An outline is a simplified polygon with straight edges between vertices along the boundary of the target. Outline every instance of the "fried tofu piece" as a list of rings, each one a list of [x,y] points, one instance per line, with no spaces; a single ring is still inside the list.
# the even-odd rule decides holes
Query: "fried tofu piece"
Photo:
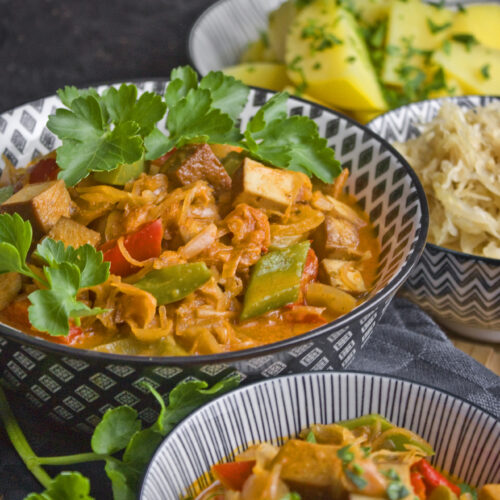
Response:
[[[337,455],[338,447],[330,445],[316,444],[301,440],[292,439],[282,446],[272,465],[281,464],[280,478],[286,482],[290,489],[300,494],[303,500],[319,500],[335,498],[340,500],[346,498],[348,494],[342,483],[342,462]]]
[[[353,262],[340,259],[327,259],[322,259],[320,266],[320,272],[327,283],[348,292],[355,293],[364,293],[367,289],[362,274],[355,266]]]
[[[55,181],[28,184],[3,203],[0,207],[0,212],[13,214],[17,212],[23,219],[29,220],[32,226],[35,239],[37,239],[48,232],[58,221],[62,217],[69,217],[71,209],[71,198],[63,180],[60,179]]]
[[[171,156],[167,160],[161,169],[172,181],[178,185],[187,185],[199,180],[204,180],[211,184],[217,192],[231,189],[231,178],[208,144],[192,144],[184,147],[178,150]]]
[[[15,298],[22,289],[22,282],[21,275],[16,272],[7,272],[9,273],[0,274],[0,310],[2,310],[10,304]]]
[[[258,208],[267,208],[273,210],[285,210],[290,206],[299,201],[308,201],[312,195],[312,187],[310,179],[303,173],[268,167],[249,158],[245,158],[243,164],[235,174],[233,180],[233,195],[236,204],[241,203],[246,203]]]
[[[324,257],[343,258],[358,253],[357,249],[359,244],[359,233],[357,227],[351,221],[328,214],[322,224],[315,233],[313,240],[313,244],[315,249],[320,256]]]
[[[500,499],[500,484],[486,484],[479,489],[478,494],[478,500],[496,500]]]
[[[101,235],[97,232],[71,219],[64,217],[63,216],[49,232],[48,236],[54,240],[61,241],[67,246],[71,246],[77,248],[85,244],[89,244],[95,247],[101,241]]]

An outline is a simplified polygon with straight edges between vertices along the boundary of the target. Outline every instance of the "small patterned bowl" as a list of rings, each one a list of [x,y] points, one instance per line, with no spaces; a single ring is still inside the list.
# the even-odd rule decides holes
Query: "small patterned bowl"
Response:
[[[210,484],[209,469],[216,462],[233,460],[235,450],[241,450],[256,442],[269,441],[281,444],[284,437],[296,436],[302,429],[314,423],[325,424],[370,413],[382,414],[396,425],[408,428],[419,434],[435,448],[434,464],[467,482],[477,486],[487,483],[500,482],[500,471],[498,467],[500,456],[500,422],[492,416],[476,407],[451,395],[423,385],[389,377],[356,373],[316,373],[300,374],[268,380],[231,392],[206,405],[186,419],[173,430],[158,449],[145,475],[139,500],[171,500],[198,493],[193,485],[198,480],[198,487],[203,488]]]
[[[438,322],[453,331],[476,340],[500,342],[500,260],[471,255],[427,243],[421,258],[404,287],[404,294],[434,316]],[[462,96],[428,100],[411,104],[395,109],[377,117],[366,126],[391,143],[404,142],[419,135],[416,124],[429,122],[433,119],[444,101],[452,101],[465,108],[484,106],[500,97],[482,96]]]
[[[146,423],[152,422],[157,416],[157,404],[140,382],[147,381],[165,395],[179,382],[189,377],[196,377],[212,383],[237,370],[249,381],[307,370],[344,370],[366,343],[393,296],[409,274],[423,250],[428,226],[427,207],[422,187],[407,163],[391,146],[367,129],[339,114],[308,102],[292,98],[288,102],[290,114],[310,116],[318,125],[320,133],[336,151],[337,157],[350,172],[347,188],[370,216],[381,244],[381,256],[374,289],[367,301],[342,318],[302,335],[276,343],[251,349],[217,355],[174,357],[148,357],[115,355],[85,350],[79,350],[38,339],[0,324],[0,375],[6,385],[20,392],[44,414],[84,431],[90,431],[108,407],[126,404],[135,407]],[[45,126],[47,118],[60,103],[56,95],[24,105],[0,115],[0,151],[15,165],[23,166],[34,157],[52,150],[58,146],[58,142]],[[256,89],[251,91],[248,103],[241,116],[243,127],[273,93]],[[164,92],[166,80],[135,82],[142,90]]]

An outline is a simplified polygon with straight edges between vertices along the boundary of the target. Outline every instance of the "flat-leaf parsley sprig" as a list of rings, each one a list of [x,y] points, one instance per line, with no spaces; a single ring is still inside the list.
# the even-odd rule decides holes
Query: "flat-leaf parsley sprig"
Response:
[[[100,96],[95,89],[78,90],[74,87],[66,87],[57,93],[67,109],[59,109],[49,117],[48,128],[63,141],[57,152],[57,161],[61,169],[59,175],[69,186],[74,185],[94,171],[110,171],[126,163],[132,163],[144,156],[148,160],[154,160],[174,149],[192,143],[227,144],[240,146],[253,158],[276,167],[303,172],[329,183],[340,173],[341,168],[326,140],[320,137],[316,123],[308,117],[288,116],[286,107],[287,93],[276,94],[250,121],[242,135],[238,125],[238,118],[246,104],[250,89],[240,81],[219,71],[209,73],[199,80],[195,71],[189,65],[173,69],[164,96],[146,92],[139,97],[136,86],[124,84],[118,88],[109,88]],[[166,135],[157,126],[164,116],[167,111],[165,125]]]
[[[128,406],[122,406],[107,410],[102,419],[95,429],[91,439],[91,451],[73,455],[46,457],[38,457],[30,446],[11,411],[4,393],[0,386],[0,418],[14,447],[28,468],[45,489],[42,493],[31,493],[24,500],[63,500],[67,499],[94,500],[90,495],[90,481],[80,473],[64,471],[52,479],[45,470],[45,466],[66,466],[93,461],[105,461],[105,471],[111,483],[114,500],[136,500],[141,478],[158,446],[175,425],[197,408],[224,393],[237,387],[240,381],[239,374],[234,374],[220,381],[211,387],[204,381],[196,380],[182,381],[168,395],[168,405],[159,394],[150,386],[145,384],[159,402],[161,410],[157,420],[152,426],[143,429],[136,410]]]
[[[63,243],[46,238],[36,247],[35,256],[44,264],[40,274],[27,264],[28,253],[32,244],[32,228],[30,223],[16,214],[0,214],[0,273],[15,272],[25,275],[37,282],[40,288],[27,296],[31,303],[28,309],[30,323],[38,330],[56,336],[68,335],[71,319],[78,325],[81,317],[100,314],[106,310],[91,307],[76,298],[80,289],[94,286],[108,280],[110,263],[103,261],[103,254],[87,243],[77,249],[70,246],[65,248]]]

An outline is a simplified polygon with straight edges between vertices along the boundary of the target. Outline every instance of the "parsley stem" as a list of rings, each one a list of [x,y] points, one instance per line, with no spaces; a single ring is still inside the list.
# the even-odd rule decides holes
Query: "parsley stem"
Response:
[[[108,455],[97,454],[93,452],[88,452],[86,453],[48,457],[36,457],[37,463],[43,465],[67,465],[81,463],[85,462],[100,461],[104,461],[113,458]]]
[[[8,436],[12,444],[28,469],[42,485],[46,488],[50,485],[51,481],[50,477],[40,465],[38,462],[38,458],[32,449],[18,424],[16,419],[9,405],[5,393],[0,385],[0,418],[3,422]]]

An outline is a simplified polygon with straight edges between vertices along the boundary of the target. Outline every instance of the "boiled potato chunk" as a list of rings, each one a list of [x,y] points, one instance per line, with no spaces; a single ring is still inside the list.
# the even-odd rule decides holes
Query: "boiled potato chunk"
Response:
[[[500,89],[500,50],[491,49],[478,44],[467,48],[464,44],[456,42],[450,42],[449,49],[436,51],[433,57],[434,61],[442,66],[448,74],[452,75],[459,83],[466,93],[489,94],[498,94]]]
[[[260,39],[254,42],[250,43],[243,53],[240,59],[241,63],[256,62],[275,62],[277,59],[276,55],[272,49],[270,48],[268,40],[262,37]]]
[[[473,35],[480,43],[488,47],[500,50],[500,5],[492,3],[481,5],[473,5],[467,6],[466,10],[457,14],[451,30],[453,34],[465,33]]]
[[[289,77],[297,87],[307,83],[306,92],[334,106],[346,109],[379,110],[388,109],[381,90],[364,41],[359,33],[356,22],[351,13],[329,1],[319,0],[302,9],[298,14],[287,35],[286,59]]]
[[[296,15],[297,9],[294,2],[290,0],[288,0],[269,15],[269,24],[268,33],[269,45],[271,49],[276,56],[277,60],[281,62],[285,61],[286,38],[289,28],[293,21]]]
[[[259,62],[257,63],[245,63],[223,69],[224,73],[232,76],[240,80],[247,85],[257,86],[277,91],[281,90],[290,83],[287,74],[285,66],[283,64]]]
[[[325,102],[320,100],[315,97],[311,95],[306,93],[302,93],[295,87],[291,85],[285,86],[282,90],[288,92],[290,95],[302,98],[303,99],[319,104],[323,106],[328,107],[331,109],[336,109],[332,107],[332,106]]]
[[[449,35],[455,13],[446,9],[439,9],[424,3],[419,0],[408,0],[407,2],[395,1],[390,8],[388,22],[386,45],[389,49],[386,54],[382,76],[382,80],[387,84],[399,86],[404,84],[405,80],[400,71],[403,66],[413,66],[426,71],[426,59],[419,51],[428,51],[437,49]]]
[[[371,25],[386,18],[388,16],[388,12],[392,4],[396,0],[355,0],[355,8],[361,21],[366,24]]]

